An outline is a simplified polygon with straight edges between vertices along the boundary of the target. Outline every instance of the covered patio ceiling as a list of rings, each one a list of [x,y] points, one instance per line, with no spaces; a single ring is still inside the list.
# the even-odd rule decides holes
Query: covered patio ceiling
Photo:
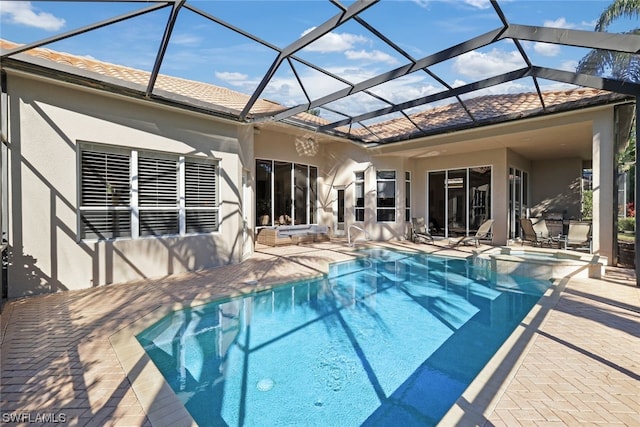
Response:
[[[108,2],[78,0],[69,2],[75,7],[85,4],[88,22],[72,30],[28,41],[16,40],[21,45],[1,52],[3,67],[21,63],[21,53],[40,47],[71,49],[78,44],[62,44],[111,27],[115,37],[126,37],[122,24],[148,26],[155,48],[144,52],[150,55],[146,88],[136,94],[147,99],[189,104],[189,100],[157,89],[158,75],[170,75],[190,79],[199,78],[175,65],[190,52],[175,46],[188,46],[183,29],[192,28],[208,40],[210,56],[198,63],[211,75],[220,68],[220,56],[214,54],[217,46],[242,46],[255,56],[223,59],[228,63],[236,63],[237,80],[227,72],[227,87],[247,95],[236,109],[226,105],[198,107],[202,111],[247,123],[284,122],[299,126],[310,132],[332,135],[371,145],[379,145],[517,119],[496,111],[479,110],[478,97],[500,94],[533,93],[536,100],[526,116],[549,114],[558,110],[545,95],[545,91],[581,87],[600,89],[630,97],[640,95],[640,84],[611,76],[600,76],[557,68],[532,61],[535,46],[558,46],[580,50],[583,57],[593,49],[637,55],[640,51],[640,35],[599,32],[531,25],[511,21],[509,9],[516,6],[516,2],[491,0],[486,9],[468,10],[457,25],[466,27],[465,36],[451,45],[444,46],[435,23],[438,19],[437,10],[422,7],[418,2],[397,2],[374,0],[310,2],[230,2],[187,0],[113,0]],[[473,81],[452,80],[445,69],[466,55],[484,55],[493,50],[516,52],[509,59],[509,66],[478,75]],[[355,49],[349,53],[358,63],[358,74],[346,64],[338,66],[329,59],[327,44],[337,37],[347,35],[376,47],[366,52]],[[415,113],[429,114],[429,110],[444,105],[455,105],[463,110],[464,119],[458,125],[425,130],[415,118]],[[291,40],[270,40],[270,29],[276,26],[291,26]],[[260,64],[263,71],[252,83],[242,77],[242,60],[246,66]],[[277,9],[277,21],[260,22],[259,13],[264,6]],[[386,24],[389,20],[408,22],[401,31]],[[378,124],[391,121],[404,124],[395,130]],[[442,1],[436,8],[453,8],[460,5]],[[413,24],[418,14],[424,19],[424,26]],[[218,85],[219,81],[205,77],[198,80]],[[543,2],[542,7],[554,7],[554,2]],[[264,108],[264,99],[272,101],[270,108]],[[87,13],[99,10],[116,15]],[[131,90],[123,84],[122,91],[131,94]],[[368,61],[373,53],[380,61]],[[201,55],[203,51],[193,51],[191,55]],[[119,57],[111,61],[122,65]],[[73,54],[88,54],[80,49]],[[60,4],[66,2],[35,2]]]

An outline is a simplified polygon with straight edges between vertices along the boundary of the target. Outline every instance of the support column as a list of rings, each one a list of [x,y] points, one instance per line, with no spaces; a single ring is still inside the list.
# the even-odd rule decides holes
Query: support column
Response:
[[[593,121],[592,147],[593,191],[593,207],[592,236],[593,252],[598,255],[605,256],[612,262],[614,253],[614,233],[618,231],[613,229],[614,219],[614,197],[613,193],[615,172],[614,174],[615,160],[614,152],[615,138],[613,108],[609,112],[597,115]]]
[[[636,145],[635,161],[634,196],[634,205],[637,210],[637,205],[640,198],[640,174],[638,170],[637,153],[637,145],[640,140],[640,128],[639,124],[640,112],[638,108],[638,97],[636,97],[636,106],[635,111],[636,115],[635,119]],[[640,275],[638,275],[638,266],[640,266],[640,252],[638,249],[640,242],[640,216],[636,214],[635,219],[635,240],[634,244],[636,279],[636,286],[640,287]]]

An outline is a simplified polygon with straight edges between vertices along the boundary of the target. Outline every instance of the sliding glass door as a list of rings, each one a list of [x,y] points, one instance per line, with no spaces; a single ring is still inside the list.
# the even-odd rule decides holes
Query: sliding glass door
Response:
[[[524,171],[511,167],[509,171],[509,237],[513,239],[521,237],[520,219],[526,217],[528,206],[528,173]]]
[[[474,234],[482,223],[491,217],[491,166],[486,166],[479,167],[428,172],[428,215],[427,220],[432,234],[447,237],[453,236]]]

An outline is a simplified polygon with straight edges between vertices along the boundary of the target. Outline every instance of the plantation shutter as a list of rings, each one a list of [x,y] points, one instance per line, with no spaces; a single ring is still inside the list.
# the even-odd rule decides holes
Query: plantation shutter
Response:
[[[178,174],[177,161],[173,159],[156,158],[139,156],[138,165],[138,196],[140,236],[178,234]]]
[[[107,239],[131,235],[130,190],[130,155],[126,154],[110,152],[101,152],[90,150],[81,150],[81,199],[80,203],[81,227],[81,238],[90,238]]]
[[[186,233],[193,233],[212,232],[218,230],[217,187],[217,167],[214,162],[198,161],[194,159],[186,159],[185,164],[185,195],[186,217]]]

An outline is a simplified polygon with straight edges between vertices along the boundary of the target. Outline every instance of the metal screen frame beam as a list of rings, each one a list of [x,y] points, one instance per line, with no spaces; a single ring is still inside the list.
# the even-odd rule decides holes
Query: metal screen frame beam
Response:
[[[167,49],[172,32],[180,10],[187,0],[177,0],[174,4],[166,26],[154,64],[147,87],[145,94],[146,98],[150,96],[152,92]]]
[[[636,83],[596,76],[554,69],[544,67],[532,66],[532,76],[542,78],[559,82],[609,91],[632,96],[640,96],[640,83]]]
[[[352,122],[357,122],[396,112],[437,101],[458,96],[478,90],[526,77],[531,76],[531,70],[527,67],[497,76],[478,81],[449,90],[430,95],[410,101],[404,102],[391,107],[381,109],[355,116],[351,119],[334,122],[330,124],[318,127],[318,131],[323,131],[346,125]]]
[[[175,3],[175,0],[168,1],[164,1],[159,4],[147,7],[137,11],[127,13],[89,25],[61,34],[21,46],[4,52],[0,57],[0,59],[24,52],[31,49],[39,47],[62,40],[113,24],[167,7]],[[144,0],[133,0],[142,2]]]
[[[565,45],[593,49],[599,49],[620,52],[635,54],[640,52],[640,36],[629,34],[623,34],[577,30],[522,25],[516,24],[510,24],[500,38],[510,38],[514,39]]]
[[[504,29],[499,28],[431,55],[429,55],[417,61],[413,64],[408,64],[378,75],[353,85],[353,89],[346,88],[312,101],[309,107],[302,105],[295,106],[288,109],[283,112],[273,115],[266,114],[256,115],[256,119],[267,117],[273,120],[282,120],[294,115],[326,104],[356,93],[361,92],[386,82],[412,73],[463,54],[488,45],[498,40]]]
[[[295,41],[283,49],[268,70],[240,114],[240,120],[245,120],[251,109],[257,101],[260,95],[269,83],[282,62],[286,58],[294,54],[298,51],[309,45],[350,19],[381,0],[359,0],[350,6],[344,11],[334,16]]]

